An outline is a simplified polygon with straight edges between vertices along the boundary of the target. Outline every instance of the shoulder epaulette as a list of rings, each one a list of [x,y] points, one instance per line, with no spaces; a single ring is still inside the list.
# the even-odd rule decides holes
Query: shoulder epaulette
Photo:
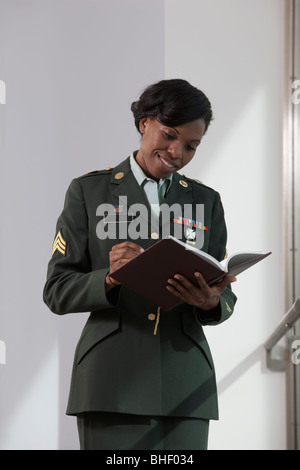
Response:
[[[184,175],[182,176],[185,178],[187,179],[185,180],[191,181],[189,182],[196,183],[198,185],[202,186],[202,187],[211,191],[214,191],[215,193],[215,189],[211,187],[206,185],[206,184],[199,180],[190,178]]]
[[[204,185],[204,183],[202,181],[195,179],[190,178],[185,175],[183,175],[183,177],[190,181],[195,182],[199,184]]]
[[[110,174],[113,169],[114,168],[105,168],[107,169],[99,170],[94,170],[87,173],[83,175],[82,174],[82,178],[91,176],[96,175],[101,175]]]

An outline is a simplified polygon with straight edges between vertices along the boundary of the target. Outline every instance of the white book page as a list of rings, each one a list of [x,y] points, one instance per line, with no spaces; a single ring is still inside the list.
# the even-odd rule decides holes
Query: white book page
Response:
[[[264,254],[263,252],[238,252],[221,261],[221,263],[225,270],[227,271],[232,268],[236,266],[254,259]]]
[[[186,243],[181,240],[177,239],[171,235],[165,238],[167,238],[171,239],[183,246],[184,248],[193,252],[199,256],[206,259],[208,261],[222,270],[224,270],[224,265],[213,257],[209,254],[190,245]]]

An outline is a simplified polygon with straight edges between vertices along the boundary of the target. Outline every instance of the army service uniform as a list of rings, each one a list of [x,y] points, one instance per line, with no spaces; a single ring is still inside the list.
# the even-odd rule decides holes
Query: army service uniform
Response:
[[[91,173],[72,180],[66,195],[64,209],[58,219],[52,257],[48,266],[47,280],[44,289],[44,300],[52,312],[59,314],[82,312],[91,312],[78,343],[75,354],[67,414],[79,416],[79,432],[83,425],[82,418],[96,415],[105,422],[103,429],[109,429],[107,422],[117,422],[112,438],[103,439],[103,448],[117,448],[117,436],[125,427],[117,423],[119,419],[133,424],[141,419],[143,431],[132,431],[133,438],[125,443],[123,448],[158,449],[174,448],[189,444],[195,449],[196,426],[218,418],[217,392],[213,359],[203,331],[203,325],[216,325],[229,318],[232,313],[236,299],[229,285],[221,295],[219,307],[208,312],[184,303],[168,311],[161,310],[157,333],[153,334],[158,306],[151,303],[124,286],[119,286],[106,293],[105,288],[105,277],[109,270],[109,252],[114,244],[123,242],[123,239],[100,239],[97,233],[97,225],[101,219],[96,208],[107,202],[121,212],[120,197],[126,195],[128,207],[136,203],[144,204],[150,212],[150,206],[143,190],[138,184],[131,170],[129,157],[115,168]],[[170,205],[175,204],[204,204],[204,224],[207,228],[202,249],[219,260],[225,257],[227,235],[222,204],[218,193],[212,189],[175,172],[165,202]],[[162,234],[152,231],[149,218],[149,237],[132,241],[146,249],[157,241]],[[165,435],[172,436],[171,427],[186,437],[180,444],[166,444]],[[161,433],[162,426],[170,426],[163,437]],[[170,225],[171,235],[174,228],[173,219]],[[149,434],[152,441],[146,439]]]

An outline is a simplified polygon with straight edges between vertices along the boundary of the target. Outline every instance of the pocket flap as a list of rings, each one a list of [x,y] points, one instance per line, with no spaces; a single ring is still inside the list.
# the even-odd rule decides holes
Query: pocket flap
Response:
[[[78,344],[76,361],[78,365],[87,353],[97,344],[110,335],[120,329],[120,309],[110,309],[109,311],[103,312],[99,311],[99,321],[95,322],[95,316],[91,323],[88,321],[81,338]]]

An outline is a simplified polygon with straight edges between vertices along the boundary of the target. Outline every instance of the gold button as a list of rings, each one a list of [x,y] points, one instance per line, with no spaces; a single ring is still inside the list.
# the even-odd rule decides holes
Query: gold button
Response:
[[[187,186],[188,188],[188,183],[185,181],[184,180],[180,180],[179,183],[181,186],[186,188]]]
[[[151,238],[155,240],[156,240],[160,237],[159,236],[157,232],[153,232],[151,235]]]
[[[124,173],[122,172],[120,172],[115,175],[115,179],[117,179],[118,180],[123,178],[124,177]]]
[[[156,316],[155,314],[151,313],[148,315],[148,320],[153,321],[155,320]]]

